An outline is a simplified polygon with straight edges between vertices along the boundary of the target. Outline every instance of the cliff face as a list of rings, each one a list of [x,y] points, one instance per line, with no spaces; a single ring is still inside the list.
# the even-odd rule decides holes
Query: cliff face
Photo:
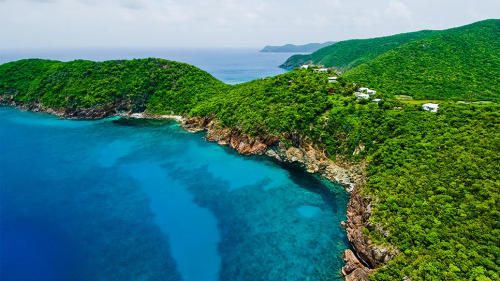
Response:
[[[91,120],[96,119],[100,119],[113,116],[120,112],[125,112],[130,111],[131,106],[125,100],[87,108],[52,108],[43,106],[41,103],[27,103],[27,104],[15,101],[13,96],[4,95],[0,95],[0,105],[7,105],[16,107],[22,110],[26,110],[34,112],[43,112],[59,116],[66,119],[87,119]]]
[[[183,122],[183,127],[190,131],[196,131],[207,130],[206,140],[217,142],[221,145],[227,145],[235,149],[241,154],[264,154],[282,162],[301,164],[309,173],[319,173],[324,177],[334,182],[340,183],[348,192],[352,192],[356,186],[361,186],[364,182],[364,169],[363,164],[357,164],[332,160],[327,157],[324,152],[316,148],[312,145],[303,145],[299,148],[295,147],[288,147],[275,136],[263,136],[251,137],[235,129],[230,129],[218,126],[216,121],[204,118],[190,118]]]
[[[238,153],[246,155],[253,154],[263,154],[268,147],[277,141],[277,138],[273,137],[260,136],[253,138],[235,129],[230,129],[217,126],[217,122],[213,120],[205,118],[191,118],[183,121],[182,123],[183,127],[192,132],[207,130],[206,139],[213,142],[216,142],[221,145],[227,145],[238,151]]]
[[[310,144],[303,144],[299,147],[288,147],[276,137],[268,136],[251,137],[235,129],[230,129],[218,126],[216,121],[205,118],[190,118],[182,122],[183,127],[192,132],[207,130],[206,139],[222,145],[227,145],[235,149],[241,154],[264,154],[282,162],[301,164],[309,173],[318,173],[333,182],[339,183],[351,194],[347,209],[347,220],[345,224],[347,236],[355,252],[349,249],[344,252],[344,258],[346,265],[341,269],[345,279],[350,281],[369,280],[368,275],[374,272],[376,268],[380,267],[399,253],[397,249],[387,248],[372,243],[369,238],[363,235],[363,228],[370,228],[374,227],[369,221],[371,210],[370,199],[362,196],[359,189],[365,182],[364,163],[352,163],[344,161],[334,161],[325,156],[324,152]]]
[[[358,268],[368,273],[373,273],[376,268],[381,267],[399,253],[398,249],[390,247],[384,247],[376,244],[363,234],[363,228],[373,229],[375,227],[377,231],[384,232],[382,228],[374,225],[368,220],[372,212],[371,207],[371,198],[363,197],[357,188],[351,194],[347,207],[347,215],[346,228],[347,236],[356,254],[350,255],[344,253],[344,259],[347,265],[342,268],[342,273],[346,276],[353,274]],[[363,279],[349,279],[352,280],[365,280]]]

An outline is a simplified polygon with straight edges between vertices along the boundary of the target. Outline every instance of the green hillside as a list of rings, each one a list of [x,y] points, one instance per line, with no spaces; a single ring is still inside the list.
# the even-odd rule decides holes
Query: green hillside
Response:
[[[491,19],[456,28],[439,31],[421,31],[371,39],[342,41],[328,47],[323,48],[309,55],[296,55],[289,58],[282,66],[287,68],[291,68],[305,64],[315,64],[333,68],[344,73],[348,79],[362,85],[392,94],[403,94],[410,95],[417,99],[491,100],[496,102],[500,101],[500,19]]]
[[[500,106],[494,103],[484,104],[443,102],[436,113],[424,112],[420,105],[400,103],[389,94],[377,93],[375,97],[383,99],[378,104],[368,100],[357,100],[353,95],[356,85],[344,77],[339,77],[338,83],[328,83],[328,79],[333,73],[315,73],[311,70],[297,70],[281,75],[232,86],[223,84],[205,72],[189,65],[158,59],[99,62],[75,61],[66,63],[42,60],[26,60],[0,65],[0,101],[16,101],[18,105],[40,104],[57,109],[110,107],[110,114],[119,110],[146,111],[153,113],[172,113],[214,118],[223,126],[239,130],[252,135],[272,135],[289,145],[314,144],[332,158],[350,162],[367,161],[367,183],[362,188],[362,193],[373,198],[373,213],[370,218],[372,226],[364,229],[364,233],[380,244],[393,244],[402,253],[375,273],[373,280],[402,280],[406,275],[412,280],[499,280],[500,226],[500,175],[497,170],[500,159]],[[365,148],[358,153],[353,153],[361,146]],[[388,232],[380,231],[380,226]]]
[[[308,55],[295,55],[290,57],[281,67],[291,69],[306,64],[322,65],[326,67],[332,67],[341,72],[344,72],[370,60],[390,50],[409,42],[427,37],[436,32],[434,31],[425,30],[423,31],[400,34],[391,36],[368,39],[359,39],[342,41],[330,46],[320,49],[313,53]]]
[[[447,30],[436,33],[429,37],[411,42],[389,51],[345,73],[345,77],[374,89],[394,94],[407,94],[419,99],[442,99],[485,100],[500,101],[500,20],[488,20],[461,27]]]
[[[159,59],[146,59],[97,62],[81,60],[67,62],[33,59],[7,63],[0,66],[0,95],[8,96],[12,95],[14,101],[28,105],[40,104],[48,108],[82,109],[96,106],[105,107],[116,107],[120,110],[132,110],[136,112],[143,112],[150,100],[154,98],[156,106],[181,113],[187,112],[189,105],[206,96],[218,91],[224,84],[214,78],[209,74],[191,65]]]

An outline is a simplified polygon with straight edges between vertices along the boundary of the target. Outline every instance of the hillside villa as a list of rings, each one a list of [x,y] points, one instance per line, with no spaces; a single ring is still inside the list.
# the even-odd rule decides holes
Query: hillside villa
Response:
[[[433,103],[426,103],[422,105],[423,110],[431,112],[438,112],[438,110],[439,104]]]
[[[318,68],[313,70],[315,72],[327,72],[328,70],[328,68]]]
[[[356,92],[353,94],[357,97],[359,98],[357,99],[367,99],[371,96],[365,93],[357,92]]]
[[[360,87],[359,90],[361,92],[365,93],[369,95],[372,95],[377,93],[377,91],[364,87]]]

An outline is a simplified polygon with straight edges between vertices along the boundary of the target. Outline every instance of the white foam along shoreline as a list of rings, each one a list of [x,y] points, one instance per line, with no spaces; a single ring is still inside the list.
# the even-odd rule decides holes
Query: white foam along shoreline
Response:
[[[124,117],[142,119],[162,119],[175,120],[181,122],[185,119],[183,116],[177,115],[157,115],[149,114],[143,112],[143,113],[122,114],[119,114],[119,116]]]

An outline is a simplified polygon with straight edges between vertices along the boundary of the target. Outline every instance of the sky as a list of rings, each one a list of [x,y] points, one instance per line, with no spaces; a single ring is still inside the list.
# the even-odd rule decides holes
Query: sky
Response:
[[[314,42],[337,41],[358,38],[367,38],[426,29],[444,29],[458,26],[489,18],[500,18],[500,0],[390,0],[386,1],[368,0],[157,0],[0,0],[0,48],[30,48],[105,47],[240,47],[258,48],[267,45],[279,45],[289,43],[300,44]]]

